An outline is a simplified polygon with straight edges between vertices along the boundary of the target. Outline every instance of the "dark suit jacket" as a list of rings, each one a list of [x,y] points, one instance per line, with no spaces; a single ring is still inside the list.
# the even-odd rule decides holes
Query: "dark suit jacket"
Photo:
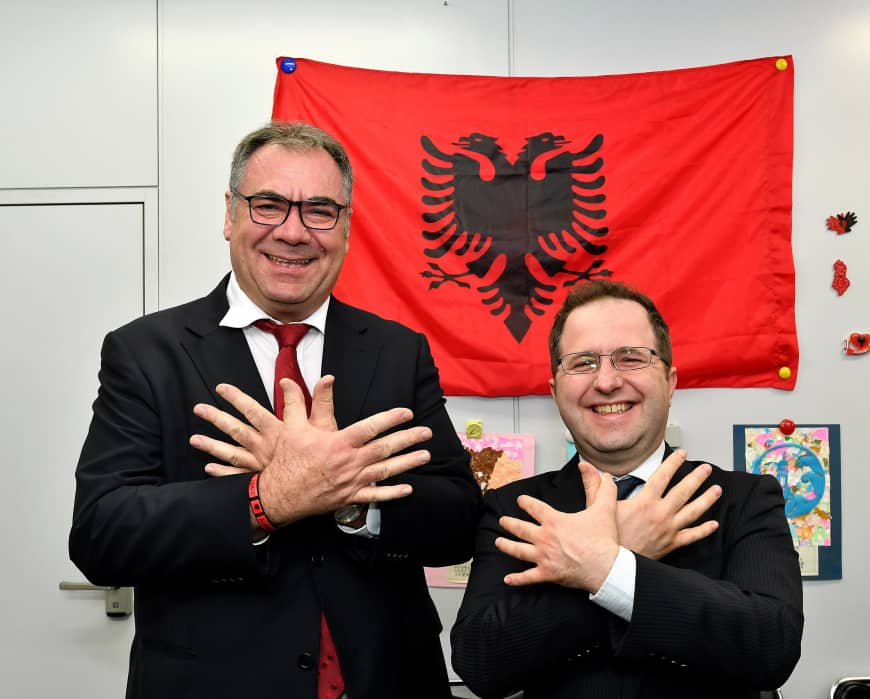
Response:
[[[585,508],[585,496],[575,457],[561,469],[507,485],[486,494],[469,584],[452,633],[453,666],[472,690],[484,697],[499,697],[524,688],[526,699],[592,698],[758,698],[759,690],[777,688],[787,679],[799,657],[803,620],[800,570],[786,520],[782,493],[776,478],[715,469],[700,493],[713,483],[722,485],[723,495],[701,520],[716,519],[720,528],[709,538],[677,550],[657,562],[638,555],[633,616],[629,624],[589,600],[589,593],[548,584],[509,589],[502,581],[506,573],[525,569],[529,565],[498,552],[494,545],[495,536],[504,535],[497,521],[502,514],[531,520],[515,503],[520,494],[527,493],[566,513]],[[683,478],[698,462],[685,462],[671,484]]]
[[[446,412],[436,370],[424,336],[332,299],[327,317],[323,371],[335,375],[336,418],[341,427],[376,412],[401,405],[413,409],[416,423],[432,427],[431,462],[392,481],[413,484],[412,496],[382,505],[382,534],[376,541],[340,532],[330,516],[310,518],[280,530],[261,546],[252,546],[245,475],[210,479],[202,469],[211,458],[188,446],[188,437],[196,432],[227,439],[191,412],[198,401],[233,410],[213,392],[219,382],[233,383],[269,407],[268,397],[241,331],[217,325],[227,309],[226,278],[207,298],[143,317],[109,334],[103,343],[100,388],[76,473],[77,486],[70,542],[70,558],[96,585],[135,586],[135,630],[127,692],[129,698],[209,697],[315,698],[320,613],[327,615],[351,699],[410,696],[447,698],[449,690],[438,634],[441,627],[421,569],[469,559],[481,499],[464,452]]]

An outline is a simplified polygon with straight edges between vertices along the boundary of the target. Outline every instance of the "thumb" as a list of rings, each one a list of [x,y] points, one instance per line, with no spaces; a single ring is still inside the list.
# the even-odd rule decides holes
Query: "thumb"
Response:
[[[611,474],[607,473],[602,473],[599,480],[600,482],[594,505],[598,509],[609,512],[615,517],[617,502],[617,489],[616,484]],[[586,506],[589,507],[589,502]]]
[[[284,397],[284,403],[283,422],[286,424],[297,422],[301,419],[307,420],[307,408],[305,402],[304,396],[300,387],[294,380],[287,378],[281,378],[280,384]]]
[[[333,389],[335,378],[331,375],[325,375],[318,380],[314,388],[312,399],[312,406],[309,422],[313,425],[322,429],[332,431],[337,430],[337,424],[334,415],[334,404]]]
[[[597,497],[601,484],[602,478],[597,469],[590,463],[580,461],[578,467],[586,496],[587,506],[593,502]]]
[[[617,490],[616,485],[611,475],[607,473],[600,473],[590,464],[584,462],[580,464],[580,470],[586,494],[587,509],[594,505],[598,509],[612,510],[615,516],[617,497]]]

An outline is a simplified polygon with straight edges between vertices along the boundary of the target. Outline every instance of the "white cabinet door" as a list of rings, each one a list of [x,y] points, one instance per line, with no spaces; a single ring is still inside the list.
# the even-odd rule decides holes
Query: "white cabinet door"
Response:
[[[0,258],[3,262],[0,289],[2,400],[0,404],[0,466],[4,478],[0,496],[0,537],[4,567],[0,612],[0,696],[22,699],[68,696],[92,699],[115,699],[123,697],[133,618],[111,619],[105,615],[104,593],[59,591],[60,580],[84,580],[68,559],[67,544],[74,493],[74,469],[90,418],[90,406],[96,394],[100,344],[106,332],[143,313],[143,203],[124,204],[0,205]]]
[[[158,158],[157,0],[78,0],[70,3],[57,0],[4,1],[0,13],[0,100],[0,163],[0,188],[156,186]]]

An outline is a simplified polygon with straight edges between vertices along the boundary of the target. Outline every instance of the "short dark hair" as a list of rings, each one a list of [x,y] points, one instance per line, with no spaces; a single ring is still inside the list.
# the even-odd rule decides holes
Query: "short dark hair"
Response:
[[[555,375],[559,365],[559,345],[566,321],[571,312],[580,307],[602,299],[611,298],[632,301],[641,305],[647,312],[650,323],[656,339],[656,350],[661,360],[669,367],[672,363],[672,350],[668,326],[660,312],[649,297],[624,283],[606,280],[594,280],[577,285],[568,295],[563,305],[557,313],[549,337],[549,347],[552,373]]]
[[[236,147],[232,160],[229,183],[230,190],[238,189],[248,163],[253,154],[261,148],[270,145],[278,145],[292,151],[305,152],[321,149],[327,152],[339,167],[343,181],[343,193],[346,198],[345,204],[349,206],[351,202],[353,179],[352,167],[346,151],[342,144],[328,133],[310,124],[300,121],[291,122],[273,121],[265,126],[246,135]]]

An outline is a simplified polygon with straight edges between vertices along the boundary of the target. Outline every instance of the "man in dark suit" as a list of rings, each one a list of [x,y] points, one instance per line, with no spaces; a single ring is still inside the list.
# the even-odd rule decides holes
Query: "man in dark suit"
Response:
[[[94,584],[135,587],[135,630],[126,695],[130,698],[241,697],[310,699],[341,694],[350,698],[451,696],[438,635],[441,627],[421,569],[467,560],[472,549],[480,496],[446,409],[426,338],[404,327],[347,305],[330,296],[348,247],[352,173],[343,146],[317,128],[298,124],[272,124],[245,137],[235,151],[226,202],[225,238],[229,241],[232,271],[207,297],[141,318],[107,335],[103,346],[99,394],[76,472],[77,486],[70,542],[70,557]],[[270,412],[278,345],[273,334],[253,324],[263,319],[311,326],[295,349],[304,384],[314,388],[310,421],[299,385],[285,378],[281,384],[286,407],[282,421]],[[320,655],[323,625],[332,637],[342,680],[333,687],[318,677],[336,658]]]
[[[676,383],[667,325],[649,298],[619,283],[595,281],[576,288],[557,315],[550,338],[552,395],[580,453],[561,468],[487,492],[469,582],[452,634],[453,666],[471,689],[483,697],[500,697],[523,689],[525,698],[758,698],[760,690],[777,688],[788,678],[799,657],[803,620],[800,570],[785,516],[781,487],[774,477],[729,472],[698,462],[686,462],[684,452],[671,450],[664,442],[668,411]]]

